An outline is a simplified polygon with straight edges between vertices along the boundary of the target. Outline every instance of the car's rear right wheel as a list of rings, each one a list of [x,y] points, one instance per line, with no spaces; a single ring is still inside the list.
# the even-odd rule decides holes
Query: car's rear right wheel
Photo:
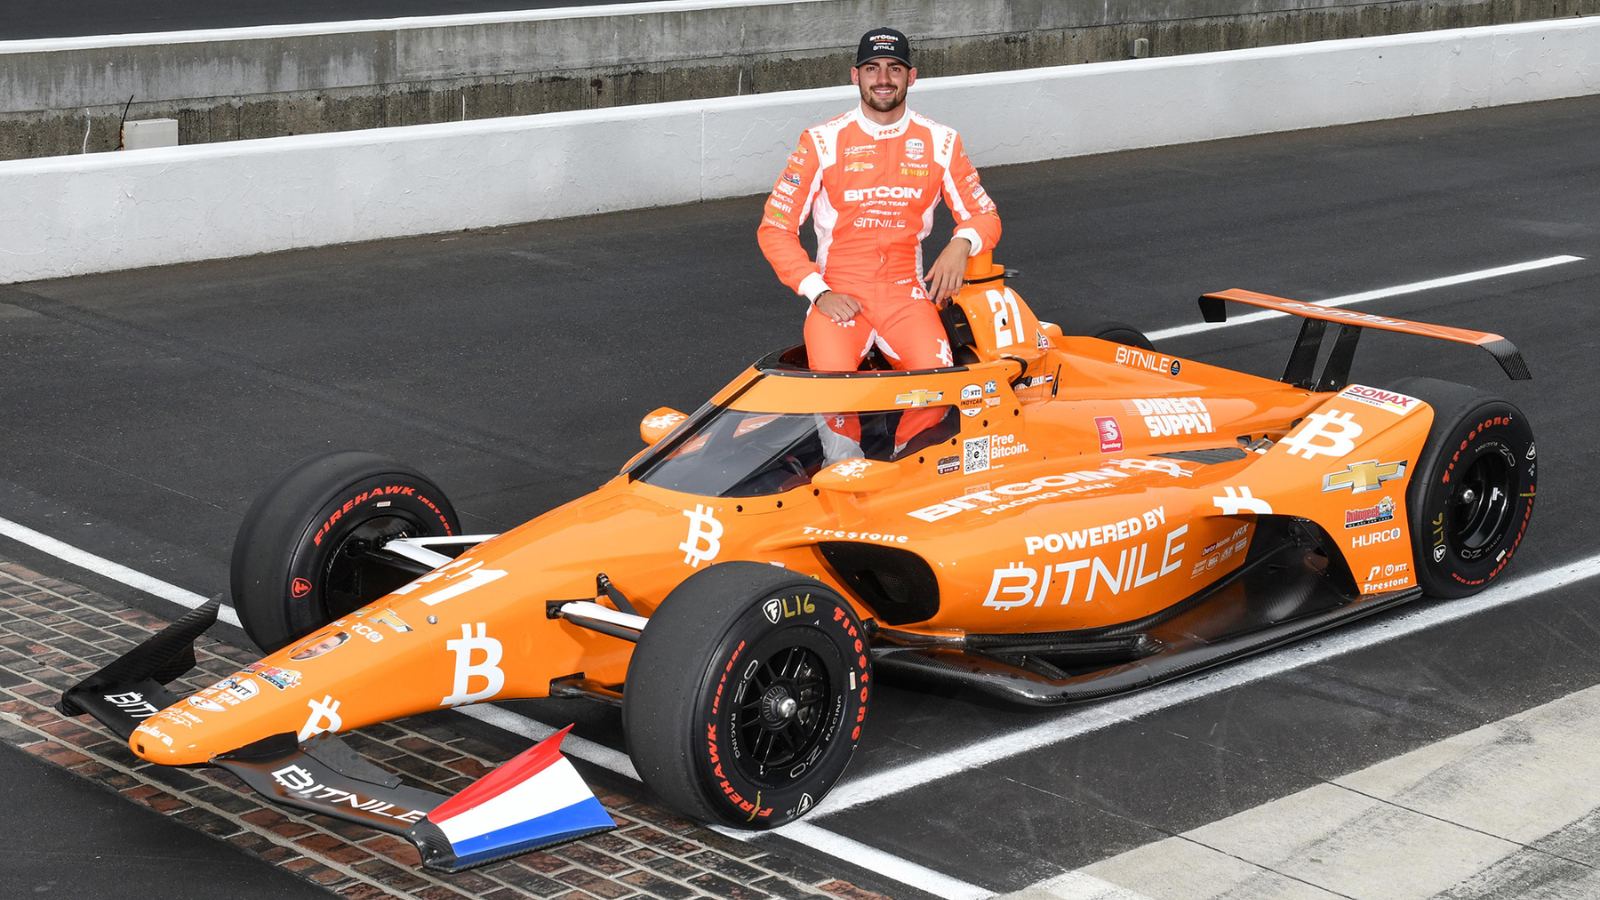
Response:
[[[1391,385],[1392,390],[1421,399],[1433,407],[1435,417],[1406,492],[1418,584],[1431,597],[1465,597],[1483,589],[1504,570],[1521,541],[1531,517],[1536,489],[1537,460],[1533,433],[1525,415],[1511,403],[1470,387],[1430,378],[1405,378]]]

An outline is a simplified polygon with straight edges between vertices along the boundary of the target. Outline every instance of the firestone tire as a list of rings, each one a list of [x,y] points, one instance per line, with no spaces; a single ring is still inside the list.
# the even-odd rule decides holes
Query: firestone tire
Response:
[[[842,776],[860,738],[869,700],[871,651],[851,603],[814,579],[769,565],[730,561],[697,573],[673,589],[649,621],[630,662],[624,690],[623,719],[629,753],[643,782],[674,808],[698,820],[750,829],[772,828],[797,819],[815,806]]]
[[[1423,399],[1433,407],[1435,418],[1407,490],[1417,581],[1427,595],[1442,598],[1466,597],[1482,590],[1506,568],[1524,535],[1534,506],[1537,469],[1535,438],[1526,417],[1511,403],[1466,386],[1429,378],[1405,378],[1390,386],[1393,390]]]
[[[338,451],[307,457],[283,473],[256,498],[246,514],[235,539],[230,566],[230,585],[233,602],[247,635],[269,653],[407,583],[411,575],[353,556],[352,552],[386,538],[459,535],[458,515],[441,490],[420,472],[380,456],[358,451]]]
[[[1152,343],[1139,329],[1122,322],[1104,319],[1080,318],[1070,316],[1055,323],[1061,328],[1064,335],[1091,337],[1150,351],[1154,350]]]

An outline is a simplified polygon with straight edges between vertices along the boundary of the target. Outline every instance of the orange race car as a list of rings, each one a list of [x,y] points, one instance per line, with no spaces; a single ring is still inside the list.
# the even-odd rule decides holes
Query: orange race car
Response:
[[[414,470],[366,453],[338,452],[304,460],[269,486],[248,512],[235,544],[231,594],[246,631],[270,654],[216,685],[184,698],[163,687],[193,665],[192,640],[214,621],[216,606],[200,609],[63,695],[63,712],[93,715],[128,738],[135,754],[165,765],[224,765],[278,801],[409,835],[429,865],[456,869],[610,826],[610,820],[549,740],[450,799],[412,789],[346,748],[335,733],[443,707],[514,698],[579,697],[620,705],[629,753],[642,780],[677,810],[708,822],[763,829],[801,817],[838,782],[861,736],[877,680],[885,671],[964,686],[1023,704],[1052,705],[1128,691],[1246,655],[1421,596],[1458,597],[1481,590],[1504,570],[1525,532],[1535,497],[1536,452],[1530,424],[1515,406],[1470,387],[1420,377],[1379,388],[1346,382],[1359,335],[1367,327],[1483,346],[1513,379],[1529,377],[1519,353],[1505,338],[1231,290],[1200,298],[1205,319],[1220,322],[1230,301],[1305,319],[1280,381],[1159,354],[1134,329],[1109,322],[1070,334],[1037,319],[985,255],[945,317],[956,366],[899,373],[878,363],[848,375],[810,372],[801,347],[763,357],[692,415],[658,408],[640,426],[647,447],[599,489],[502,535],[460,535],[455,511],[437,487]],[[920,407],[944,413],[906,445],[894,446],[898,417]],[[823,431],[859,428],[859,456],[828,460]]]

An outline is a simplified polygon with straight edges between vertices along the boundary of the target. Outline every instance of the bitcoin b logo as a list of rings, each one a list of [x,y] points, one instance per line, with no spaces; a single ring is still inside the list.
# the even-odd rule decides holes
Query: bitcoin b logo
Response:
[[[298,738],[302,743],[317,734],[327,732],[337,732],[342,726],[342,720],[337,711],[341,704],[328,694],[321,701],[309,700],[308,705],[311,711],[307,721],[298,734]]]
[[[723,533],[723,526],[715,517],[710,509],[698,503],[693,510],[686,509],[681,512],[690,519],[690,524],[686,539],[677,548],[685,552],[684,562],[696,568],[702,562],[710,562],[720,553],[720,538]]]
[[[1363,428],[1353,421],[1353,413],[1330,410],[1326,413],[1314,412],[1308,415],[1305,422],[1297,432],[1283,439],[1280,443],[1289,448],[1290,455],[1299,455],[1306,459],[1312,459],[1317,456],[1343,457],[1355,449],[1355,439],[1362,435]]]
[[[504,672],[498,666],[503,654],[501,641],[486,636],[486,623],[476,623],[476,636],[471,625],[462,624],[462,638],[446,641],[446,648],[456,654],[453,689],[451,694],[443,698],[440,705],[451,707],[490,699],[501,691],[505,682]],[[471,681],[475,676],[487,682],[482,690],[470,691]],[[472,662],[473,652],[482,652],[483,660],[477,664]]]

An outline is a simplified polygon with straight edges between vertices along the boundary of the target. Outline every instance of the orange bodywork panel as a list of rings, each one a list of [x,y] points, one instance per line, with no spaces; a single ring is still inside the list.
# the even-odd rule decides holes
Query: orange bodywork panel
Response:
[[[1331,536],[1363,593],[1413,586],[1405,491],[1434,415],[1421,401],[1358,384],[1327,393],[1086,337],[1067,337],[1038,319],[985,256],[957,300],[971,329],[977,362],[946,369],[825,375],[766,361],[743,372],[700,411],[679,422],[672,410],[655,410],[643,433],[657,442],[593,492],[469,550],[461,557],[144,721],[129,743],[141,757],[166,764],[194,764],[277,733],[310,736],[472,702],[548,696],[552,681],[580,674],[603,685],[624,682],[633,644],[548,615],[553,601],[595,600],[601,571],[647,617],[690,574],[723,561],[747,560],[783,566],[816,578],[853,600],[861,616],[923,635],[997,634],[1094,628],[1137,620],[1196,594],[1242,564],[1262,515],[1288,515],[1311,521]],[[713,475],[727,452],[831,414],[885,415],[927,405],[948,410],[944,423],[904,454],[790,473],[776,450],[772,490],[712,492],[678,489],[660,473],[703,463]],[[931,567],[938,585],[928,616],[895,622],[828,563],[829,546],[866,545],[911,554]],[[1230,291],[1226,298],[1266,306],[1294,302]],[[1460,340],[1473,333],[1436,328],[1437,336]]]

